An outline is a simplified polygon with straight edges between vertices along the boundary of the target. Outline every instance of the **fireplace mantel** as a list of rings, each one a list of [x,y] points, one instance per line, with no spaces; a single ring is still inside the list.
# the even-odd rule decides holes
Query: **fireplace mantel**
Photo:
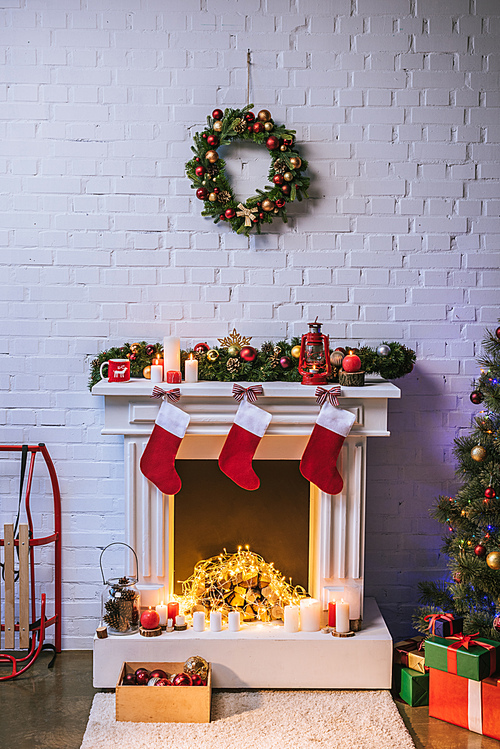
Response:
[[[350,603],[351,618],[359,624],[363,618],[364,582],[366,441],[370,437],[390,437],[387,424],[388,399],[400,398],[400,391],[394,384],[375,378],[368,378],[365,387],[343,387],[339,399],[340,407],[354,413],[356,419],[339,457],[338,466],[344,480],[344,488],[339,495],[327,495],[311,483],[309,538],[309,592],[327,607],[329,599],[342,597]],[[127,383],[111,383],[101,381],[93,387],[92,394],[105,397],[105,420],[102,435],[124,435],[125,501],[125,541],[138,552],[141,584],[161,585],[165,601],[173,590],[174,560],[174,496],[164,495],[141,474],[139,464],[161,403],[150,398],[153,386],[149,380],[134,379]],[[295,383],[263,383],[263,395],[258,397],[257,405],[272,414],[272,421],[257,450],[255,460],[300,460],[320,409],[315,399],[315,388]],[[202,382],[180,384],[181,397],[178,406],[190,415],[190,423],[177,455],[178,460],[217,460],[239,405],[232,396],[232,383]],[[390,685],[390,636],[376,608],[363,625],[363,638],[381,649],[377,668],[368,676],[364,667],[349,681],[340,673],[325,675],[324,686],[338,687],[347,686],[386,688]],[[95,687],[112,686],[113,670],[120,660],[140,660],[139,652],[143,644],[135,637],[95,641],[94,658]],[[216,686],[273,686],[264,679],[246,673],[243,665],[229,648],[227,661],[218,669],[213,665]],[[378,623],[374,640],[364,628],[376,619]],[[258,639],[252,640],[257,660],[263,651]],[[353,644],[340,646],[357,659]],[[312,673],[303,682],[309,684],[315,679]],[[208,658],[211,647],[207,632]],[[125,657],[125,647],[133,649]],[[178,646],[183,649],[181,637]],[[165,389],[173,387],[163,383]]]

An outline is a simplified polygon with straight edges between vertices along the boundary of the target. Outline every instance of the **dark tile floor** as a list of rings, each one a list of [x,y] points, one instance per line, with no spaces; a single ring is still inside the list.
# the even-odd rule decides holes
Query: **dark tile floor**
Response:
[[[0,749],[79,749],[85,729],[93,697],[96,692],[92,686],[92,651],[66,651],[58,655],[54,668],[46,669],[52,655],[43,654],[32,668],[15,680],[0,683]],[[397,703],[401,713],[418,749],[500,749],[500,742],[428,717],[428,711],[426,707],[412,708],[402,703]],[[6,673],[2,667],[0,674]]]

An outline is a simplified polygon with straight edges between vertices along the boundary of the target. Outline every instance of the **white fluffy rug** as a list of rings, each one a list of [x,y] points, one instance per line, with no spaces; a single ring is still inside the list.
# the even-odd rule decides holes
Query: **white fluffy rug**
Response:
[[[120,746],[129,749],[177,749],[191,747],[195,749],[297,749],[394,749],[416,749],[413,742],[388,691],[270,691],[214,692],[212,699],[212,722],[208,724],[143,723],[115,722],[115,694],[97,694],[94,699],[81,749],[115,749]]]

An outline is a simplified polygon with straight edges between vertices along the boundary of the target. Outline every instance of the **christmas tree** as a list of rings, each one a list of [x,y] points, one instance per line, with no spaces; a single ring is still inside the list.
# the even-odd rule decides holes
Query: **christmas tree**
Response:
[[[457,473],[463,484],[454,497],[440,496],[430,514],[448,527],[443,549],[449,559],[450,580],[419,583],[421,606],[414,616],[414,626],[423,633],[427,631],[426,614],[451,613],[464,619],[464,634],[479,632],[482,637],[500,640],[500,538],[500,327],[494,332],[486,331],[482,354],[478,359],[481,373],[470,396],[471,402],[482,409],[474,416],[474,425],[469,434],[455,440],[454,453],[458,463]]]

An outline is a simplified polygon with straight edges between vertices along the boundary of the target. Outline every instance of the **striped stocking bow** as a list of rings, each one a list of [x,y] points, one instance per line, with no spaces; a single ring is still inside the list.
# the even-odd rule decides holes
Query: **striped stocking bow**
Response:
[[[179,388],[175,388],[168,391],[165,390],[156,385],[155,386],[150,397],[159,399],[166,397],[167,400],[173,403],[178,402],[180,398],[181,393]]]
[[[319,405],[323,405],[327,399],[331,405],[339,407],[338,396],[342,395],[341,394],[341,386],[337,386],[328,390],[328,389],[321,387],[317,387],[315,394],[316,396],[316,401]]]
[[[252,385],[246,388],[234,382],[232,394],[236,401],[240,403],[242,402],[245,396],[249,402],[254,403],[257,401],[257,395],[262,395],[263,391],[262,384]]]

